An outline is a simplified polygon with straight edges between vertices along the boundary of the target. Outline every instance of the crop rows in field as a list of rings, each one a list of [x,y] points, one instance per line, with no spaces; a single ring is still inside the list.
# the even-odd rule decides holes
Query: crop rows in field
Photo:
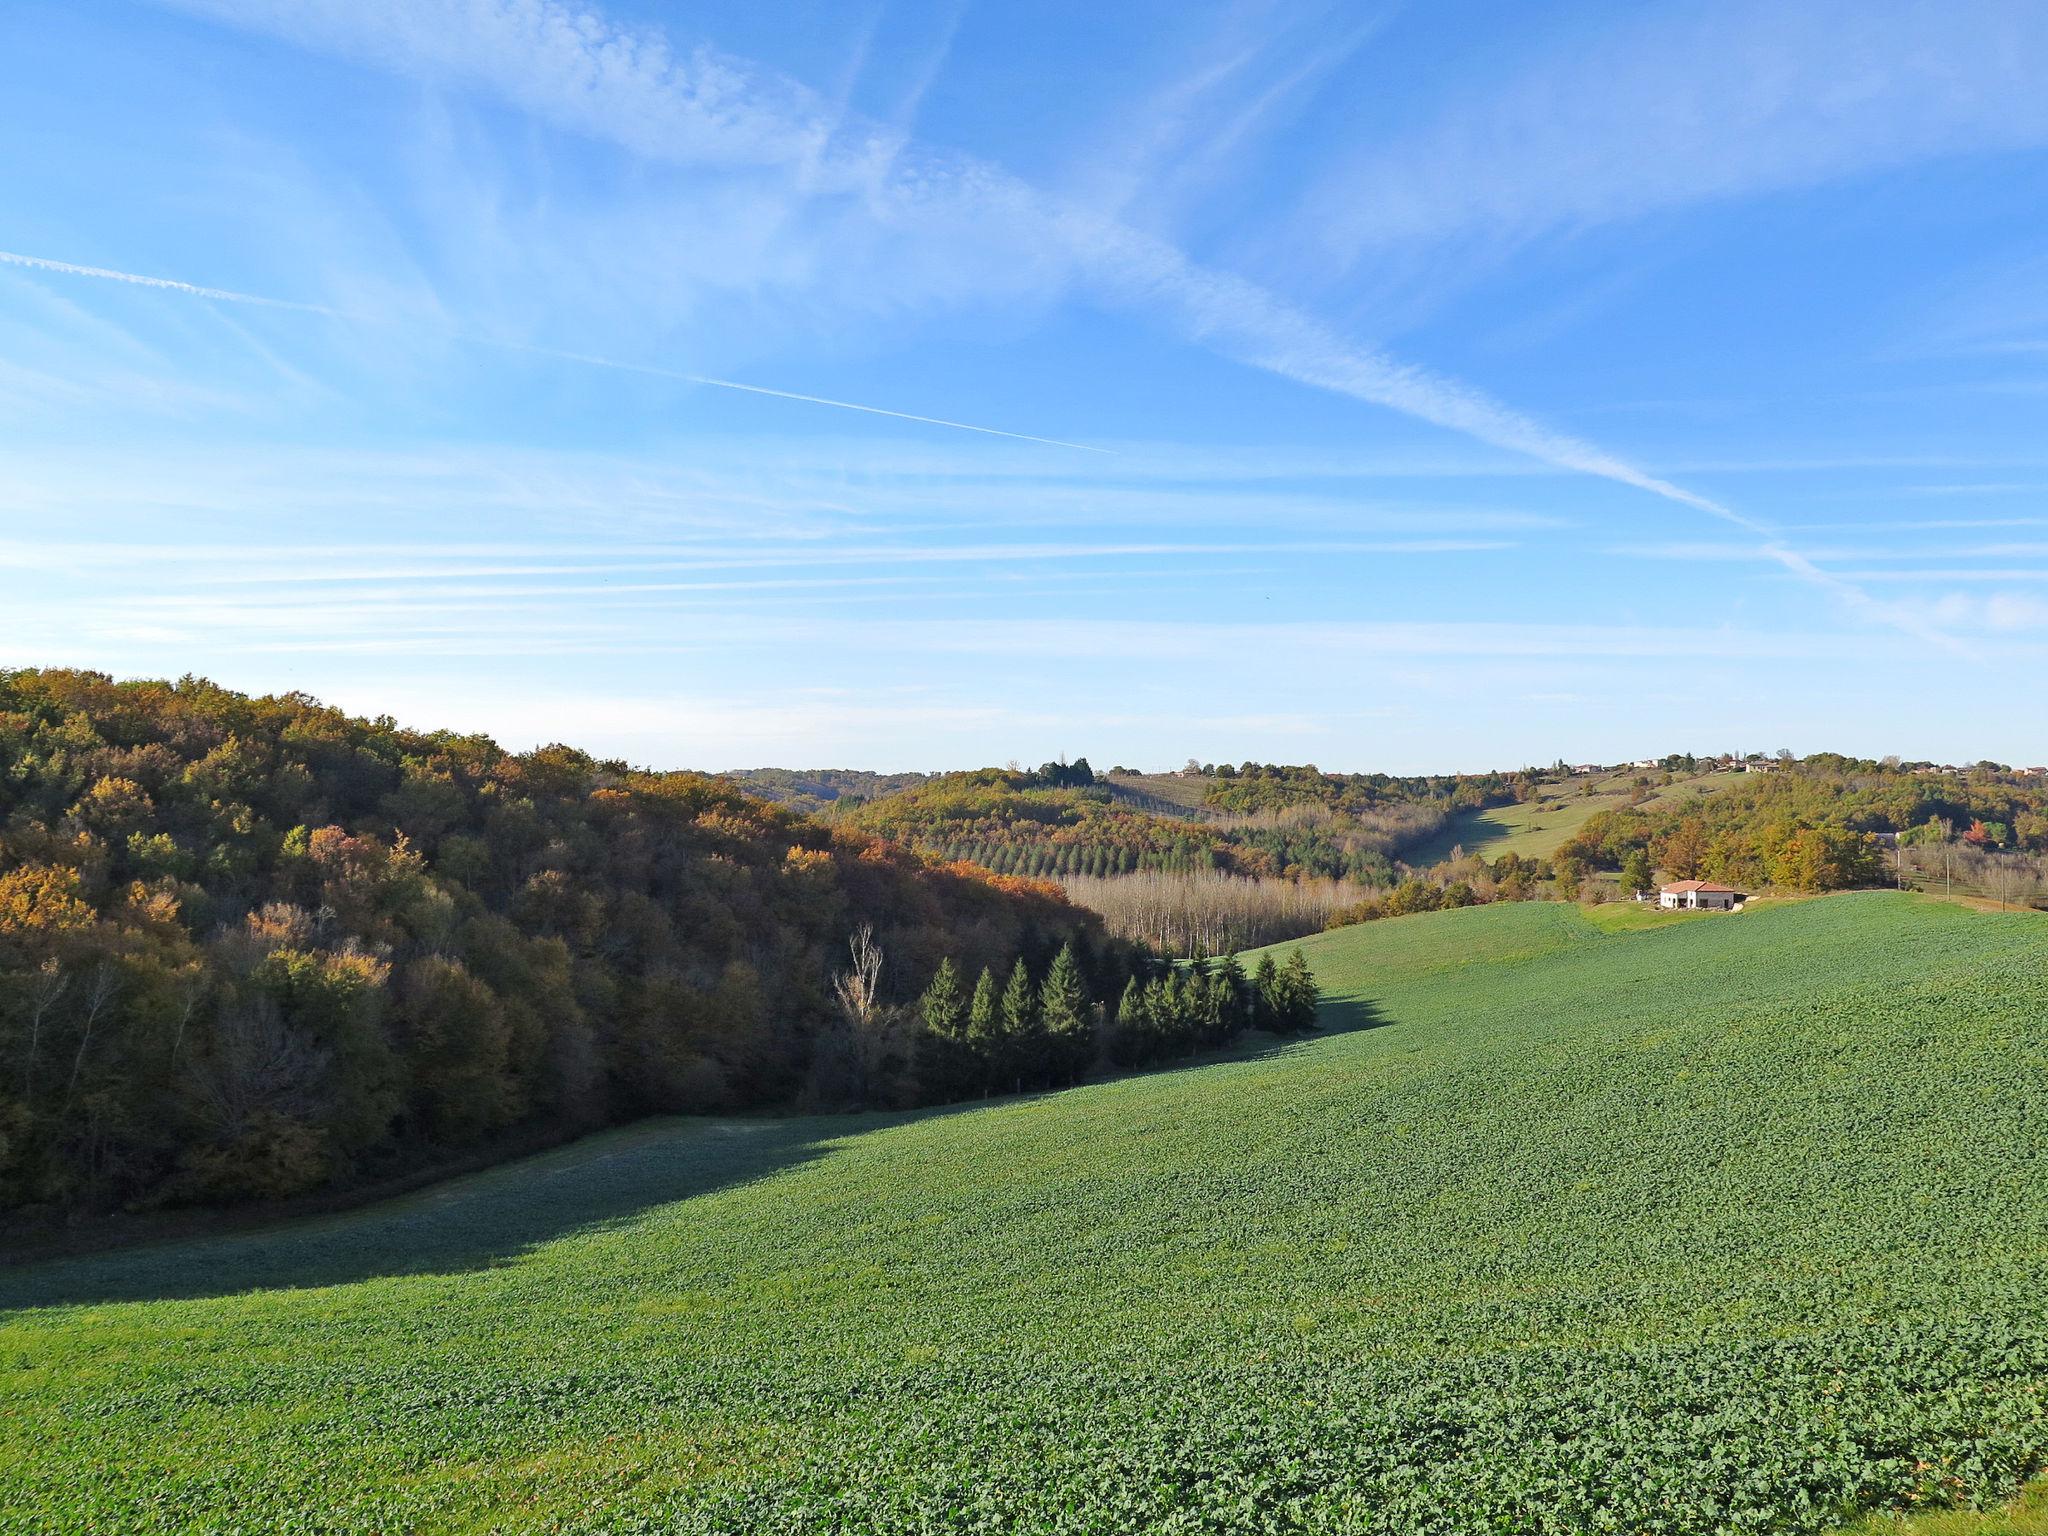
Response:
[[[2004,1494],[2048,1451],[2048,924],[1876,894],[1609,932],[1566,905],[1509,905],[1381,922],[1307,939],[1332,1035],[1207,1067],[923,1117],[692,1122],[645,1127],[348,1219],[0,1276],[0,1529],[912,1531],[1824,1532],[1861,1508]]]

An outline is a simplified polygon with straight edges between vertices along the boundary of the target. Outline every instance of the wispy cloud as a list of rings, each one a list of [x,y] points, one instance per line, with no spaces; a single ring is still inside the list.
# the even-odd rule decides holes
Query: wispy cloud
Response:
[[[830,205],[829,227],[844,235],[854,214],[888,254],[927,248],[945,253],[948,268],[1003,290],[1076,280],[1118,303],[1162,315],[1180,333],[1240,362],[1312,387],[1377,405],[1563,469],[1612,481],[1753,533],[1781,567],[1868,621],[1904,628],[1929,643],[1957,650],[1952,638],[1899,616],[1791,547],[1762,521],[1516,410],[1477,389],[1355,343],[1302,309],[1245,279],[1201,266],[1175,247],[1092,209],[1054,199],[984,160],[902,143],[899,135],[840,113],[809,89],[753,64],[702,48],[679,54],[657,33],[639,32],[551,0],[476,0],[460,5],[366,0],[171,0],[180,7],[414,75],[487,91],[559,127],[605,140],[671,166],[746,166],[778,177],[780,207]]]
[[[261,296],[233,290],[209,287],[181,280],[138,274],[9,251],[0,251],[0,262],[21,268],[58,275],[99,279],[214,301],[305,313],[332,318],[344,318],[339,312],[325,305]]]
[[[1106,448],[810,394],[747,383],[624,360],[451,330],[449,338],[483,346],[502,348],[571,363],[901,420],[925,425],[1096,453],[1110,452]],[[59,275],[112,281],[218,302],[301,312],[355,324],[384,324],[369,314],[348,314],[328,306],[285,300],[185,282],[0,250],[0,262]]]
[[[2030,0],[1802,0],[1801,4],[1692,2],[1630,9],[1623,25],[1594,34],[1582,20],[1529,11],[1525,48],[1490,50],[1424,122],[1378,137],[1329,171],[1307,196],[1294,235],[1315,242],[1340,266],[1372,251],[1465,238],[1507,242],[1705,201],[1796,187],[1961,152],[2003,149],[2048,141],[2048,96],[2039,86],[2048,62],[2048,12]]]

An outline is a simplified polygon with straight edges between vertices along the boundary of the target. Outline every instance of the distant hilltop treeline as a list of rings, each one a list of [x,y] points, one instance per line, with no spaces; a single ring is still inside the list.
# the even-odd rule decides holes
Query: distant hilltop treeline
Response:
[[[1279,941],[1333,923],[1496,899],[1599,898],[1651,887],[1659,877],[1716,879],[1756,890],[1817,891],[1929,880],[1995,899],[2032,900],[2048,888],[2048,770],[1988,762],[1966,765],[1786,753],[1671,754],[1619,764],[1573,763],[1460,775],[1331,774],[1307,765],[1191,763],[1173,774],[1096,773],[1087,760],[926,775],[766,772],[731,776],[771,795],[799,783],[834,789],[821,814],[932,854],[1006,874],[1057,880],[1122,934],[1168,948],[1228,948]],[[1578,820],[1538,845],[1485,852],[1484,813],[1510,806]]]
[[[1534,790],[1535,776],[1500,773],[1436,776],[1330,775],[1311,767],[1252,764],[1195,769],[1186,774],[1142,775],[1120,769],[1098,774],[1085,758],[1028,769],[1015,766],[930,775],[864,775],[844,770],[754,770],[725,775],[743,789],[828,814],[836,824],[853,825],[947,859],[970,862],[1000,873],[1052,878],[1218,870],[1250,878],[1319,879],[1380,883],[1393,878],[1398,851],[1433,834],[1456,812],[1512,802]]]
[[[1730,832],[1730,817],[1887,840],[1898,835],[1931,837],[1940,826],[1978,846],[2048,852],[2048,769],[1989,762],[1964,765],[1782,752],[1773,755],[1676,753],[1617,765],[1582,763],[1454,775],[1331,774],[1306,765],[1194,763],[1172,774],[1096,773],[1084,758],[1028,770],[1013,766],[950,773],[875,775],[846,771],[755,770],[726,777],[770,799],[802,797],[843,823],[999,872],[1053,878],[1217,871],[1247,877],[1391,886],[1416,869],[1405,858],[1461,814],[1566,794],[1595,794],[1656,809],[1601,822],[1596,839],[1579,839],[1574,852],[1591,866],[1618,869],[1622,842],[1644,847],[1676,830],[1672,798],[1658,793],[1682,778],[1710,780],[1715,799],[1685,803],[1714,837]],[[1667,866],[1689,875],[1701,861],[1744,864],[1725,843],[1718,854],[1680,855]],[[1751,857],[1744,872],[1754,882],[1770,882],[1769,858]]]

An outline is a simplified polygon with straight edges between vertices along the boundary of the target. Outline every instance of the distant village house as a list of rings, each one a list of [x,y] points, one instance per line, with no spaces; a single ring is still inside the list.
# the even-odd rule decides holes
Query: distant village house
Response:
[[[1746,899],[1743,893],[1726,886],[1699,880],[1685,880],[1662,886],[1659,896],[1659,906],[1665,909],[1733,911]]]

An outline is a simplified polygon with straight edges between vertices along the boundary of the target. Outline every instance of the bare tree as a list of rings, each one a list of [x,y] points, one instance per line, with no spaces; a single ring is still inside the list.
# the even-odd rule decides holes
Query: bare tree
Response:
[[[29,1036],[24,1064],[22,1097],[25,1102],[32,1102],[37,1055],[44,1022],[69,988],[70,978],[58,960],[52,957],[44,960],[37,971],[31,995]]]
[[[864,924],[849,940],[852,968],[833,977],[834,992],[843,1017],[854,1031],[863,1032],[872,1028],[879,1006],[879,979],[883,963],[883,953],[874,938],[872,926]]]
[[[215,1131],[228,1136],[241,1132],[260,1111],[304,1118],[318,1107],[331,1056],[322,1046],[286,1025],[275,1006],[266,999],[224,1012],[219,1018],[211,1051],[196,1059],[186,1078]]]
[[[901,1089],[910,1060],[909,1020],[905,1010],[885,1006],[881,1000],[880,979],[885,959],[869,925],[864,925],[849,939],[850,968],[833,977],[833,991],[845,1029],[837,1042],[826,1042],[815,1056],[807,1096],[820,1104],[886,1102]]]
[[[1321,931],[1335,912],[1381,893],[1373,888],[1348,882],[1241,877],[1217,870],[1180,874],[1150,872],[1108,877],[1070,876],[1060,881],[1073,901],[1100,914],[1113,932],[1171,953],[1224,953]]]
[[[79,1043],[67,1084],[64,1102],[60,1117],[68,1117],[74,1099],[81,1070],[99,1021],[119,993],[120,975],[109,962],[103,959],[96,966],[86,993],[86,1010],[82,1021]]]

